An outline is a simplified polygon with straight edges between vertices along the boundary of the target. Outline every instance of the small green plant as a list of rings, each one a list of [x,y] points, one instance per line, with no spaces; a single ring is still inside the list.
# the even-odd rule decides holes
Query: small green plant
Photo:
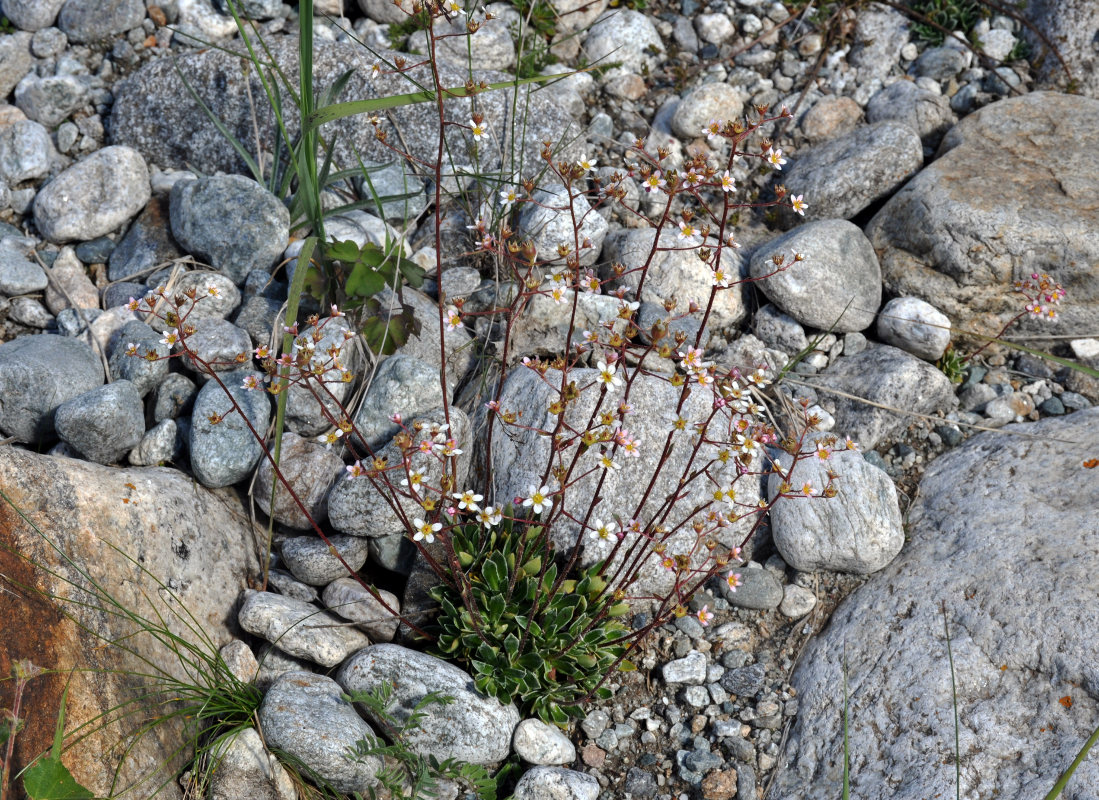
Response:
[[[911,0],[909,6],[913,12],[923,18],[914,20],[912,30],[922,40],[933,45],[941,45],[947,35],[942,29],[950,31],[960,30],[969,36],[978,20],[989,15],[989,10],[976,0]]]
[[[966,360],[958,350],[952,344],[949,344],[943,354],[936,363],[937,368],[954,384],[960,384],[965,378],[967,371]]]
[[[485,766],[461,762],[453,758],[440,761],[432,754],[424,755],[414,752],[405,741],[407,734],[419,727],[425,708],[434,704],[448,705],[454,701],[452,697],[429,691],[416,705],[406,720],[400,720],[390,712],[393,700],[393,685],[383,683],[368,692],[355,692],[344,696],[347,701],[364,705],[368,708],[389,743],[381,739],[365,739],[359,741],[351,758],[360,760],[372,756],[387,758],[390,764],[377,773],[377,781],[393,795],[411,800],[426,800],[437,797],[439,778],[458,781],[468,786],[480,800],[497,800],[497,782],[510,771],[506,768],[493,776]],[[368,791],[371,800],[378,796],[373,788]]]
[[[78,783],[61,760],[64,733],[65,715],[68,687],[66,686],[61,698],[53,742],[49,754],[42,757],[26,770],[23,777],[24,790],[31,800],[92,800],[93,793]],[[26,676],[26,669],[16,665],[16,680]],[[0,796],[4,787],[0,784]]]
[[[501,526],[486,531],[476,524],[454,528],[452,541],[463,587],[442,584],[432,589],[432,597],[441,605],[435,649],[443,656],[461,661],[473,668],[477,689],[504,702],[518,701],[524,712],[537,714],[541,719],[564,727],[570,717],[582,714],[580,703],[591,696],[606,697],[610,693],[598,683],[616,664],[629,670],[629,662],[623,661],[625,627],[616,619],[627,612],[629,605],[617,602],[600,575],[602,563],[577,571],[574,579],[562,579],[556,562],[544,562],[546,530],[523,520],[505,519]]]

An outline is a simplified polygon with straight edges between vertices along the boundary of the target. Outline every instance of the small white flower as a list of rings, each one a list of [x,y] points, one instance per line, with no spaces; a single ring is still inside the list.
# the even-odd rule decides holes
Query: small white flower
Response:
[[[782,149],[776,149],[772,147],[767,150],[764,156],[768,163],[774,167],[777,171],[781,171],[782,165],[786,164],[787,160],[782,157]]]
[[[809,205],[803,201],[803,195],[797,195],[795,196],[791,196],[791,208],[797,213],[803,217],[805,214],[805,210]]]
[[[513,187],[500,192],[499,195],[502,206],[505,211],[519,199],[519,195]]]
[[[551,491],[549,487],[544,484],[540,489],[532,485],[530,488],[530,496],[522,502],[524,507],[530,507],[535,514],[541,514],[543,510],[549,507],[552,502],[549,496]]]
[[[602,383],[608,391],[613,391],[622,385],[623,381],[617,374],[617,364],[608,365],[603,361],[598,361],[597,368],[600,374],[597,378],[597,382]]]
[[[585,157],[578,160],[577,164],[585,173],[589,172],[595,168],[597,164],[597,159],[589,159]]]
[[[452,494],[453,498],[459,501],[457,506],[461,510],[467,510],[471,512],[476,512],[480,510],[479,501],[483,500],[483,495],[474,493],[471,489],[463,492],[456,492]]]
[[[606,541],[611,540],[615,537],[614,526],[610,524],[600,521],[596,521],[594,527],[590,533],[591,537],[600,540]]]
[[[434,541],[434,534],[443,528],[441,523],[428,523],[418,517],[413,520],[413,525],[415,532],[413,536],[414,541],[424,541],[429,544]]]
[[[474,140],[478,142],[487,137],[487,129],[484,125],[483,122],[479,123],[471,119],[469,125]]]
[[[733,191],[735,188],[735,182],[729,171],[726,169],[722,176],[720,176],[720,184],[723,192],[727,193]]]
[[[316,438],[318,442],[326,445],[326,449],[331,449],[333,445],[335,445],[344,434],[344,430],[337,428],[332,431],[321,435]]]

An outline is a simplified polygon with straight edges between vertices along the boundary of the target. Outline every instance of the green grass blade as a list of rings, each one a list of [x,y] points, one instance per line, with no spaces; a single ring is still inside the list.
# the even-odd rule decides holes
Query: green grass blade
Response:
[[[1045,800],[1056,800],[1065,788],[1076,769],[1087,757],[1089,752],[1099,739],[1099,728],[1096,728],[1067,769],[1062,774],[1049,793],[1046,795]]]

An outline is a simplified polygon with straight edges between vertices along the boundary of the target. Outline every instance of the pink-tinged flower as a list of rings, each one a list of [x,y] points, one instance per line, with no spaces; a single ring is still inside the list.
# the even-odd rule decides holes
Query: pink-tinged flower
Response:
[[[723,120],[719,119],[711,119],[703,129],[701,133],[706,134],[708,141],[713,139],[721,134],[721,130],[724,124]]]
[[[353,464],[346,466],[345,468],[350,478],[358,478],[365,474],[365,472],[360,461],[356,460]]]
[[[737,588],[742,585],[741,574],[730,571],[726,575],[726,582],[731,592],[736,592]]]
[[[442,523],[429,523],[419,518],[414,518],[413,522],[414,532],[413,537],[414,541],[423,541],[429,544],[434,541],[435,535],[442,527]]]
[[[780,171],[782,166],[787,163],[786,159],[782,157],[782,149],[776,149],[772,147],[767,150],[764,156],[768,163],[777,170]]]
[[[691,169],[685,173],[681,173],[680,177],[684,185],[690,188],[695,188],[702,182],[703,178],[702,174]]]
[[[738,546],[732,548],[729,553],[730,558],[737,560],[741,560],[742,548]]]
[[[337,428],[332,431],[321,435],[316,438],[319,443],[325,444],[326,449],[331,449],[333,445],[337,444],[344,434],[344,430]]]
[[[479,502],[483,499],[483,495],[474,493],[471,489],[460,493],[457,492],[452,494],[453,498],[458,500],[458,508],[462,510],[466,510],[470,512],[476,512],[480,510]]]
[[[128,302],[126,305],[127,309],[134,312],[138,311],[141,302],[130,296]]]
[[[500,405],[498,401],[494,400],[490,400],[484,404],[488,410],[499,413],[500,409]]]
[[[645,190],[648,194],[659,189],[660,189],[666,185],[666,181],[663,179],[659,170],[654,170],[648,177],[644,179],[643,184]]]
[[[487,129],[483,122],[479,123],[471,119],[469,125],[474,141],[478,142],[487,137]]]
[[[395,412],[387,418],[394,424],[401,425],[403,421],[403,417],[401,413]]]
[[[442,455],[445,457],[452,457],[461,455],[464,451],[457,446],[456,440],[452,438],[448,438],[443,445],[442,450]]]
[[[640,448],[641,440],[637,438],[631,438],[628,442],[622,445],[622,450],[628,457],[639,458],[641,453]]]
[[[284,332],[296,337],[298,334],[298,327],[297,323],[290,326],[283,326],[283,330]]]
[[[791,208],[797,213],[803,217],[805,213],[805,210],[809,205],[803,201],[803,195],[796,195],[790,197]]]
[[[813,486],[811,481],[806,481],[801,488],[801,490],[804,495],[809,496],[813,494]]]
[[[693,241],[698,232],[693,226],[685,221],[681,220],[679,224],[680,231],[678,237],[680,240]]]
[[[555,304],[559,305],[564,303],[566,299],[565,290],[559,286],[555,286],[550,293],[551,298]]]
[[[845,439],[844,445],[847,450],[853,451],[857,451],[859,448],[858,444],[848,435]]]
[[[708,605],[704,605],[697,613],[697,617],[702,626],[707,626],[714,619],[714,614],[709,611]]]
[[[729,170],[726,170],[720,177],[720,185],[723,192],[728,193],[735,190],[735,182],[733,178],[730,174]]]
[[[335,304],[331,304],[330,309],[330,315],[333,317],[345,317],[346,315],[343,311],[339,310],[338,306]]]
[[[672,572],[676,571],[677,564],[674,558],[670,556],[664,556],[661,560],[661,566],[666,570]]]
[[[523,500],[523,507],[530,507],[535,514],[541,514],[543,510],[547,508],[551,505],[550,488],[544,484],[540,489],[532,485],[529,490],[531,496]]]
[[[254,354],[256,358],[261,360],[266,358],[270,355],[270,351],[269,347],[265,345],[261,345],[255,349]]]
[[[173,328],[168,330],[159,342],[166,345],[170,348],[174,347],[181,341],[177,329]]]
[[[459,312],[455,306],[451,305],[445,309],[444,315],[446,323],[446,331],[451,331],[456,330],[461,327],[462,323],[461,316]]]

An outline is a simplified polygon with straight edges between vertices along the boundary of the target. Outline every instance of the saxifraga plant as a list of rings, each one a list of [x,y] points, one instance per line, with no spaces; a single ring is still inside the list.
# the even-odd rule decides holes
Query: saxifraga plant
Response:
[[[558,566],[553,562],[543,571],[541,553],[545,551],[546,530],[530,521],[509,516],[500,526],[486,531],[478,524],[461,525],[451,530],[452,547],[471,589],[467,605],[456,588],[442,583],[429,592],[442,608],[433,631],[437,636],[433,649],[443,656],[456,659],[472,668],[478,690],[505,703],[516,701],[522,708],[564,728],[570,717],[582,716],[581,701],[589,697],[609,698],[609,690],[598,685],[601,677],[616,667],[630,669],[630,663],[622,660],[626,628],[617,620],[630,610],[628,604],[616,601],[600,574],[602,563],[576,571],[576,577],[557,584]]]

